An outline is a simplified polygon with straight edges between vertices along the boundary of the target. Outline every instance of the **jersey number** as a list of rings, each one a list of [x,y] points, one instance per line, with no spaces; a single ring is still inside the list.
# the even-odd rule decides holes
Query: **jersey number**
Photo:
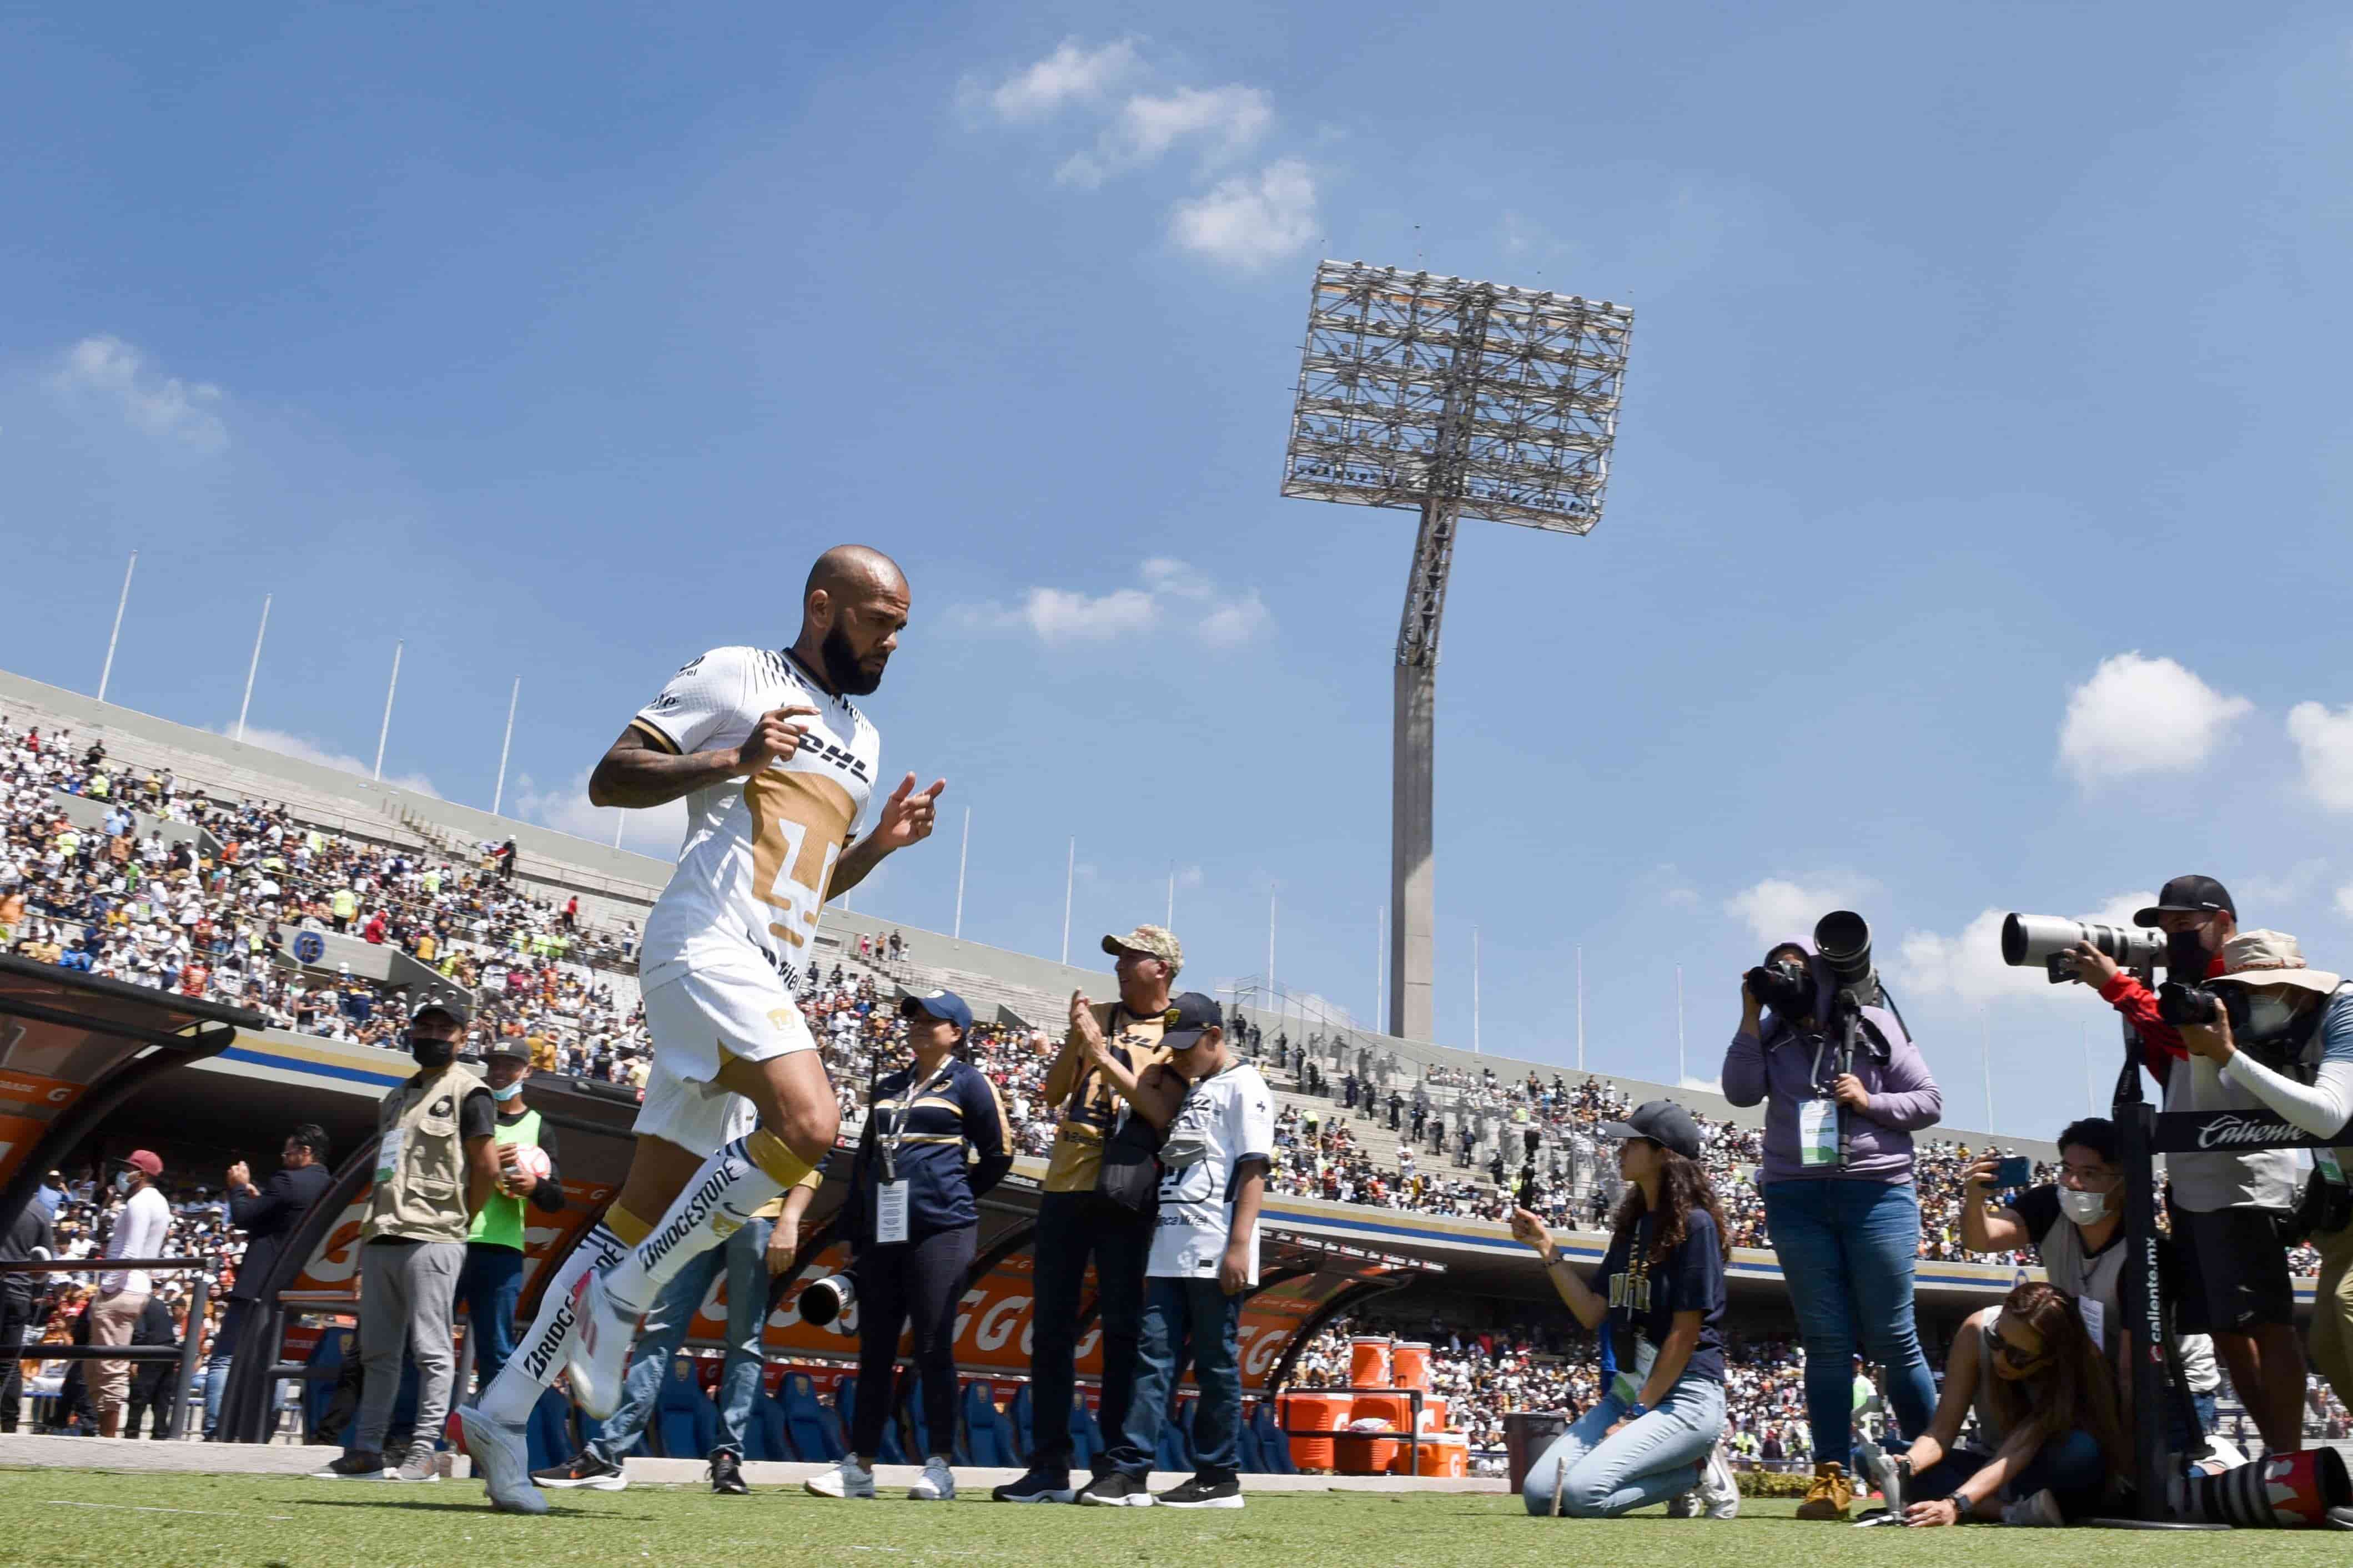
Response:
[[[815,927],[854,813],[846,791],[832,781],[815,774],[786,772],[771,766],[747,779],[744,796],[754,819],[754,889],[759,898],[780,912],[768,931],[797,948],[807,944],[806,929]]]

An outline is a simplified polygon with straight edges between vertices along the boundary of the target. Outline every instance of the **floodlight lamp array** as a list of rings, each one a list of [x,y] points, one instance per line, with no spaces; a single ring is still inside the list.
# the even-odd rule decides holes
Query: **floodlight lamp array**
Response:
[[[1632,320],[1631,310],[1610,302],[1348,262],[1325,261],[1317,267],[1282,492],[1285,495],[1366,505],[1418,509],[1437,500],[1465,515],[1574,534],[1590,531],[1601,514]]]

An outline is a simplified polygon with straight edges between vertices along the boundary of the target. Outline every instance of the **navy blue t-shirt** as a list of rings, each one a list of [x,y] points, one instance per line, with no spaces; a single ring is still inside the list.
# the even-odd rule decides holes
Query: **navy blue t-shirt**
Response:
[[[1701,1311],[1701,1333],[1684,1371],[1719,1382],[1725,1376],[1722,1331],[1726,1300],[1724,1256],[1712,1215],[1696,1207],[1686,1216],[1684,1238],[1665,1258],[1654,1264],[1649,1261],[1656,1215],[1645,1214],[1629,1240],[1614,1240],[1588,1285],[1612,1305],[1606,1323],[1614,1339],[1619,1370],[1631,1373],[1637,1364],[1631,1339],[1637,1331],[1655,1348],[1663,1346],[1677,1311]]]

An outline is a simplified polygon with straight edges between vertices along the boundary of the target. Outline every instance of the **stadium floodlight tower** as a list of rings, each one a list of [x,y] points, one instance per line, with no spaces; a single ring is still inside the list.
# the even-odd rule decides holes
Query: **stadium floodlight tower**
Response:
[[[1631,309],[1603,301],[1352,262],[1323,261],[1316,269],[1282,494],[1337,502],[1418,510],[1420,520],[1395,656],[1388,1030],[1408,1039],[1431,1039],[1434,955],[1433,724],[1440,627],[1458,522],[1466,516],[1581,536],[1599,521],[1632,321]]]

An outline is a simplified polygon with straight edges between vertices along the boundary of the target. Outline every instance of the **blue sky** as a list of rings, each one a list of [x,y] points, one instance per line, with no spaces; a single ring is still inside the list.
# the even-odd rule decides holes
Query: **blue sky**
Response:
[[[1280,888],[1279,973],[1369,1015],[1387,857],[1389,661],[1413,520],[1276,495],[1309,275],[1325,254],[1630,301],[1638,316],[1608,515],[1586,540],[1476,524],[1459,549],[1440,676],[1440,1032],[1468,1045],[1474,923],[1487,1048],[1567,1061],[1580,945],[1592,1065],[1672,1078],[1680,964],[1693,1076],[1710,1077],[1762,933],[1852,900],[1962,1123],[1982,1123],[1989,1041],[1998,1125],[2027,1134],[2084,1103],[2082,1050],[2113,1039],[2094,1001],[1991,963],[1986,910],[2095,911],[2192,868],[2222,876],[2250,921],[2295,931],[2318,965],[2353,967],[2353,630],[2344,612],[2353,30],[2333,8],[2140,5],[1488,7],[1468,26],[1406,8],[1050,6],[321,8],[146,16],[12,6],[1,64],[0,528],[14,571],[8,667],[90,690],[128,551],[142,552],[110,697],[189,723],[232,724],[261,595],[276,596],[251,721],[291,745],[370,757],[394,639],[407,641],[386,769],[487,806],[511,679],[523,677],[509,805],[602,837],[578,780],[665,673],[708,645],[787,640],[808,556],[844,538],[890,549],[913,576],[916,621],[873,708],[891,768],[948,776],[946,834],[893,864],[860,907],[939,928],[951,918],[959,806],[975,811],[966,935],[1052,953],[1073,835],[1081,936],[1158,913],[1170,865],[1197,982],[1261,970],[1269,889]]]

